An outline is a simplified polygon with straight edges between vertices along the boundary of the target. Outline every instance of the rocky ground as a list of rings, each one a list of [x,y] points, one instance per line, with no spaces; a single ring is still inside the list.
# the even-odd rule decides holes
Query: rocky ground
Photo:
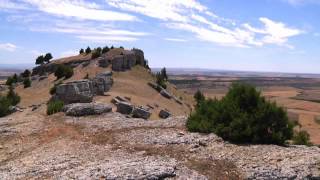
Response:
[[[47,118],[44,114],[45,105],[43,105],[33,113],[30,108],[7,117],[0,119],[0,179],[130,179],[163,179],[167,178],[178,179],[289,179],[320,178],[320,148],[316,147],[295,146],[285,147],[270,145],[235,145],[224,141],[215,135],[205,135],[187,132],[184,127],[186,117],[174,117],[164,120],[148,120],[128,118],[118,113],[109,113],[97,116],[83,117],[68,117],[60,113]]]

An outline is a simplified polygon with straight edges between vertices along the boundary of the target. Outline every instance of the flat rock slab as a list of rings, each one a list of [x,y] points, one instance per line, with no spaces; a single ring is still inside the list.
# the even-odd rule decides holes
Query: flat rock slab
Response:
[[[74,103],[76,104],[71,104],[64,106],[63,110],[66,114],[68,116],[74,116],[78,117],[79,116],[98,115],[105,113],[111,112],[112,111],[112,107],[110,105],[106,104],[88,103]]]

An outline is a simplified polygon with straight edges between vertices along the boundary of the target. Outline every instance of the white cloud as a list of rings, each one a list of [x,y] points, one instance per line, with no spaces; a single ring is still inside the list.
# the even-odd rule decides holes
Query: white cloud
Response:
[[[0,44],[0,50],[9,51],[10,52],[14,52],[17,48],[17,46],[13,44],[9,43],[3,43],[5,44]]]
[[[306,4],[320,4],[320,1],[318,0],[281,0],[288,3],[294,6]]]
[[[165,38],[164,40],[168,41],[179,42],[187,42],[187,40],[178,38]]]
[[[253,27],[248,24],[245,24],[237,27],[235,21],[220,17],[212,12],[205,6],[195,0],[160,0],[162,1],[154,0],[106,0],[107,3],[112,6],[126,11],[133,12],[164,21],[166,26],[170,28],[187,31],[195,34],[196,37],[200,40],[214,43],[225,46],[242,47],[262,46],[266,44],[272,44],[289,47],[293,47],[287,43],[290,37],[296,36],[302,33],[302,31],[295,28],[289,28],[283,23],[273,21],[267,18],[260,18],[260,21],[265,25],[262,29]]]
[[[139,13],[151,17],[163,20],[166,20],[184,22],[188,21],[188,17],[184,16],[192,11],[206,12],[211,14],[209,15],[213,15],[213,13],[208,12],[206,7],[199,3],[195,0],[160,0],[162,1],[156,0],[106,0],[107,3],[112,6],[124,10]]]
[[[98,43],[115,42],[124,42],[137,41],[138,39],[134,37],[120,36],[94,36],[85,35],[81,36],[76,36],[80,39],[86,41]]]
[[[109,21],[134,21],[138,19],[134,16],[124,13],[100,9],[98,5],[94,3],[90,3],[80,0],[22,0],[26,3],[28,3],[38,8],[39,10],[53,15],[65,17],[72,17],[86,20]]]
[[[22,3],[18,3],[11,0],[0,0],[0,10],[22,10],[29,9],[29,8],[26,4]]]

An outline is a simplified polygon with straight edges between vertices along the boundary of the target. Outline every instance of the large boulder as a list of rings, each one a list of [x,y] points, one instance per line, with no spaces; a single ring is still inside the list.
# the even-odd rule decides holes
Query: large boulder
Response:
[[[117,103],[117,112],[119,112],[119,113],[128,115],[132,113],[134,108],[135,107],[131,104],[127,102],[126,102],[121,101]]]
[[[125,70],[124,65],[124,56],[122,55],[119,55],[115,56],[112,60],[112,70],[115,71],[123,71]]]
[[[148,110],[141,107],[137,107],[139,108],[135,108],[132,113],[133,115],[133,117],[137,118],[141,118],[146,119],[150,118],[151,114]]]
[[[63,84],[60,85],[56,87],[56,92],[54,98],[62,101],[66,104],[77,103],[87,103],[92,102],[94,94],[93,87],[93,82],[90,80],[82,80],[78,81],[74,81]]]
[[[146,62],[144,58],[144,54],[142,50],[134,49],[130,51],[123,51],[122,54],[114,56],[111,61],[112,61],[112,70],[115,71],[122,71],[129,70],[134,66],[138,64],[139,65],[145,66]]]
[[[171,116],[171,113],[166,109],[162,110],[159,112],[159,117],[163,119],[166,119]]]
[[[94,94],[99,95],[104,95],[104,91],[105,92],[109,91],[113,84],[112,74],[113,73],[108,71],[108,72],[103,73],[99,74],[94,78],[92,79],[93,83],[93,88]]]
[[[132,49],[132,52],[134,52],[136,59],[136,64],[138,64],[142,66],[145,66],[146,64],[146,62],[144,56],[144,52],[142,50],[138,49],[134,49],[136,48]]]
[[[65,106],[64,105],[63,112],[65,112],[67,116],[73,116],[77,117],[81,116],[98,115],[105,113],[111,112],[112,111],[112,107],[109,105],[105,104],[87,103],[76,103],[74,104],[70,104]]]

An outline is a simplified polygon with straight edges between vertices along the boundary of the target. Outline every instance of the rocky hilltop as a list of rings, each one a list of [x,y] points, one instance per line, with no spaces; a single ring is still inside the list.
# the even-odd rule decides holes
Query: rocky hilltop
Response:
[[[320,178],[320,147],[295,146],[257,145],[238,145],[227,142],[213,134],[189,133],[185,127],[187,116],[191,111],[194,104],[191,97],[179,91],[172,85],[168,83],[166,89],[156,83],[156,79],[147,67],[147,62],[144,57],[144,51],[137,49],[127,50],[116,48],[95,58],[90,53],[56,60],[32,69],[32,86],[25,89],[22,84],[16,84],[16,91],[22,98],[18,107],[19,111],[0,119],[0,179],[168,179],[315,179]],[[54,74],[60,64],[73,68],[74,74],[68,79],[57,80]],[[46,112],[47,102],[57,100],[62,101],[64,106],[61,112],[49,116]]]

